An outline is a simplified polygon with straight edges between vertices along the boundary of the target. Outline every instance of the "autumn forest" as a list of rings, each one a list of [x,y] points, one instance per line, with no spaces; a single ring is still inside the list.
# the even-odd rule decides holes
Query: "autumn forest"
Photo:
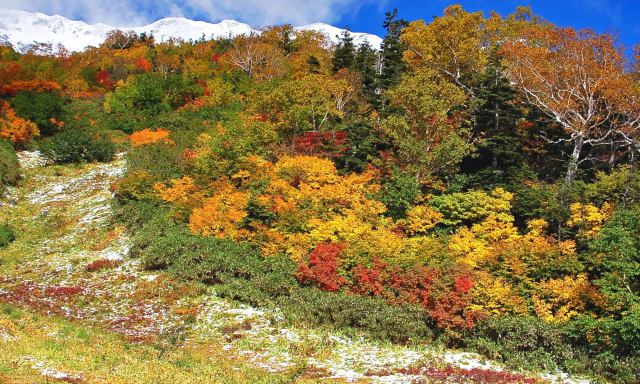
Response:
[[[271,26],[256,34],[211,40],[157,42],[152,35],[113,31],[102,45],[79,52],[35,45],[25,53],[0,45],[0,189],[7,193],[30,183],[17,164],[21,152],[39,151],[52,170],[125,160],[125,172],[109,185],[114,213],[111,225],[129,236],[128,256],[144,269],[190,287],[212,287],[218,296],[259,308],[278,308],[286,321],[336,329],[399,345],[435,344],[475,352],[514,371],[564,372],[588,377],[595,382],[636,383],[640,381],[640,127],[640,47],[623,47],[615,36],[553,25],[523,6],[506,16],[468,12],[454,4],[432,20],[405,21],[390,11],[383,23],[387,33],[381,46],[357,45],[347,32],[333,45],[317,32],[295,30],[289,25]],[[24,230],[9,219],[0,223],[0,247],[15,250]],[[0,273],[0,300],[22,307],[12,290]],[[91,267],[108,276],[119,262],[101,261]],[[473,382],[529,382],[520,377],[486,377]]]

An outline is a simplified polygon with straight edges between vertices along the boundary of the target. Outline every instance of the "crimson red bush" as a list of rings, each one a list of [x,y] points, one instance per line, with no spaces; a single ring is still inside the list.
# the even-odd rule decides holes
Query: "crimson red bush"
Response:
[[[309,263],[303,263],[298,267],[297,275],[300,281],[304,283],[308,283],[312,282],[317,284],[322,290],[331,291],[336,291],[346,284],[346,279],[338,274],[338,267],[339,257],[344,247],[343,245],[328,242],[324,242],[316,246],[309,256]]]

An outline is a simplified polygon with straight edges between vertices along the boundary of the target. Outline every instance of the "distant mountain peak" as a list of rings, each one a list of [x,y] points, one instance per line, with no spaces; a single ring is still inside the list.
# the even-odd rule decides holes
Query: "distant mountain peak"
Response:
[[[110,31],[116,30],[152,33],[157,41],[165,41],[170,39],[197,40],[203,36],[207,39],[242,35],[261,32],[248,25],[234,20],[223,20],[218,23],[211,23],[179,17],[170,17],[161,19],[145,26],[131,27],[114,27],[102,23],[90,24],[83,21],[72,20],[59,15],[47,15],[42,13],[0,8],[0,43],[7,43],[12,45],[16,50],[24,52],[34,43],[43,43],[50,44],[55,47],[61,45],[71,51],[80,51],[90,46],[98,46],[103,42]],[[335,43],[345,30],[323,23],[315,23],[306,26],[296,27],[295,30],[312,30],[324,34],[326,38]],[[356,45],[366,42],[374,48],[379,48],[382,41],[380,37],[372,34],[351,32]]]

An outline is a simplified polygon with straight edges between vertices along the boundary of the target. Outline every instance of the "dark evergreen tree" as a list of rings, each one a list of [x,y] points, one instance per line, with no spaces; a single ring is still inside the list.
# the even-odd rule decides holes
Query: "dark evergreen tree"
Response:
[[[467,107],[470,122],[473,127],[477,150],[473,157],[466,158],[461,165],[465,181],[463,188],[479,188],[504,184],[529,174],[533,170],[526,167],[525,154],[523,147],[527,139],[519,128],[519,124],[524,115],[525,106],[516,98],[517,94],[503,73],[503,69],[496,55],[491,55],[489,62],[484,71],[475,75],[470,81],[474,91],[474,96]]]
[[[405,65],[403,61],[403,53],[405,49],[405,45],[401,42],[400,38],[402,31],[408,24],[404,19],[398,19],[398,9],[386,13],[386,17],[383,26],[386,29],[387,33],[382,43],[378,85],[380,90],[385,90],[390,88],[398,82],[401,75],[405,69]]]
[[[58,126],[50,119],[54,118],[58,121],[62,121],[66,120],[65,111],[65,98],[58,92],[43,92],[21,91],[10,101],[12,107],[18,116],[36,123],[40,131],[41,135],[46,136],[52,135],[58,130]]]
[[[310,55],[307,59],[307,61],[306,61],[309,66],[309,71],[312,73],[316,73],[314,74],[320,73],[320,67],[321,65],[319,61],[316,56],[312,55]]]
[[[354,69],[360,76],[362,82],[363,94],[368,101],[373,105],[377,105],[377,101],[378,97],[377,92],[377,77],[376,68],[379,56],[379,52],[371,47],[368,43],[364,43],[358,47],[355,57],[354,65]]]
[[[494,57],[490,61],[484,73],[480,76],[477,88],[477,99],[478,107],[475,112],[476,130],[477,135],[485,139],[480,145],[481,155],[484,155],[494,170],[502,166],[508,166],[518,162],[521,157],[520,143],[518,139],[517,125],[522,116],[521,110],[514,100],[516,92],[504,76],[499,61]]]
[[[295,50],[295,46],[293,36],[295,32],[292,26],[286,23],[282,28],[279,34],[280,39],[278,43],[279,46],[283,51],[288,58]]]
[[[337,45],[335,49],[332,63],[333,65],[333,73],[337,72],[341,69],[345,68],[349,69],[353,69],[354,61],[355,63],[356,48],[354,44],[352,34],[348,31],[344,31],[340,37]]]

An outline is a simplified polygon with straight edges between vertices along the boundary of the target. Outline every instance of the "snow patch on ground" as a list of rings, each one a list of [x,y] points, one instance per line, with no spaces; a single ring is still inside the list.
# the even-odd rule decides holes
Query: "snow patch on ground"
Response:
[[[7,330],[3,328],[0,325],[0,341],[2,342],[6,342],[15,340],[17,337],[15,336]]]
[[[26,170],[38,167],[43,166],[47,163],[47,160],[45,159],[40,151],[20,151],[16,153],[20,166],[24,170]]]
[[[79,383],[84,381],[83,375],[80,373],[70,373],[57,370],[46,366],[45,362],[37,360],[36,358],[29,356],[24,357],[24,361],[31,363],[31,368],[40,372],[41,375],[44,376],[47,381],[50,379],[72,383]]]

